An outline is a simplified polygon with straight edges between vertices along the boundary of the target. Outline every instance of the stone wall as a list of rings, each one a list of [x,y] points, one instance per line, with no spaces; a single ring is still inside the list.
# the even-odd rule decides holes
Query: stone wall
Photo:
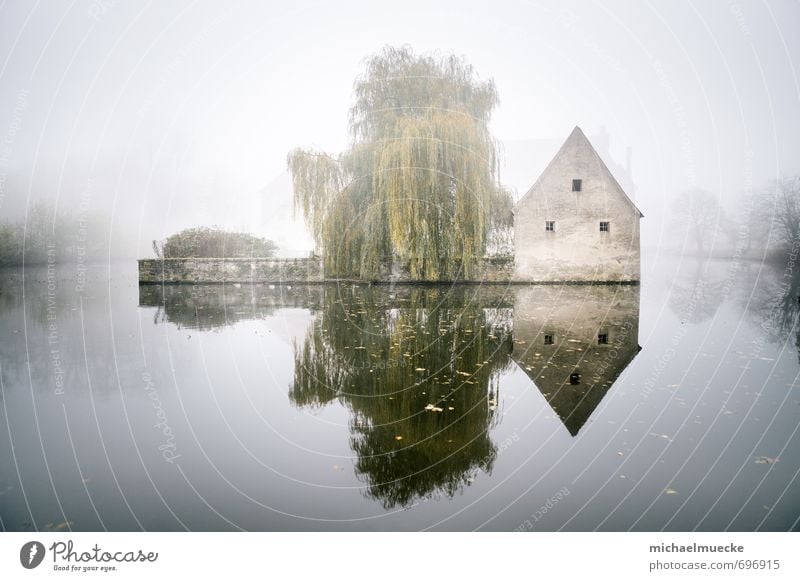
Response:
[[[321,260],[315,258],[285,259],[233,258],[229,259],[211,258],[169,258],[167,259],[142,259],[138,261],[139,273],[139,282],[144,283],[281,283],[318,283],[323,281]]]
[[[262,259],[173,258],[169,259],[139,259],[139,282],[144,283],[274,283],[282,284],[299,283],[320,283],[329,280],[324,278],[321,260],[316,258],[286,259]],[[459,281],[470,283],[495,282],[509,282],[513,276],[514,262],[512,257],[495,257],[485,259],[482,275],[473,280]],[[395,267],[386,280],[376,282],[396,283],[425,281],[412,281],[408,275]]]

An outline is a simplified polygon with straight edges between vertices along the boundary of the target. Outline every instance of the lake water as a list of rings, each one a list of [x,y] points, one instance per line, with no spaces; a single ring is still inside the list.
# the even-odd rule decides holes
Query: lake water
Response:
[[[84,281],[72,266],[3,271],[0,286],[0,524],[3,530],[600,530],[787,530],[800,528],[800,399],[797,276],[784,278],[785,270],[753,263],[701,262],[660,256],[645,262],[642,286],[359,286],[137,285],[135,264],[91,267]]]

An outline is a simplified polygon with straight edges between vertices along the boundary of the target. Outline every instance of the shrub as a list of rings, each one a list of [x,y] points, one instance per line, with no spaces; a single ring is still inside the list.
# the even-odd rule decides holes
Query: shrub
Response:
[[[169,237],[163,243],[161,254],[164,258],[181,258],[188,257],[221,258],[273,257],[277,250],[277,246],[273,241],[255,236],[247,233],[235,232],[230,232],[217,227],[197,227],[183,230]]]

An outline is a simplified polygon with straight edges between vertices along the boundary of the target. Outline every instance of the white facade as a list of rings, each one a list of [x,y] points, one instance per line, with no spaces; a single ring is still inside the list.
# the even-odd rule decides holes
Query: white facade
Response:
[[[514,208],[515,281],[535,282],[636,282],[640,280],[640,250],[639,219],[643,216],[621,187],[579,127],[575,127],[556,155],[535,183]]]

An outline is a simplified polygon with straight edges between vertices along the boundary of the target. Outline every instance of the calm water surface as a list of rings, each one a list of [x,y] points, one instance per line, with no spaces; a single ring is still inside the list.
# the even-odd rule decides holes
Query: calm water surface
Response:
[[[92,267],[84,285],[71,266],[3,271],[0,286],[0,526],[7,531],[32,530],[795,530],[800,516],[800,400],[798,315],[800,282],[777,267],[661,258],[638,286],[266,286],[230,285],[138,286],[134,264]]]

